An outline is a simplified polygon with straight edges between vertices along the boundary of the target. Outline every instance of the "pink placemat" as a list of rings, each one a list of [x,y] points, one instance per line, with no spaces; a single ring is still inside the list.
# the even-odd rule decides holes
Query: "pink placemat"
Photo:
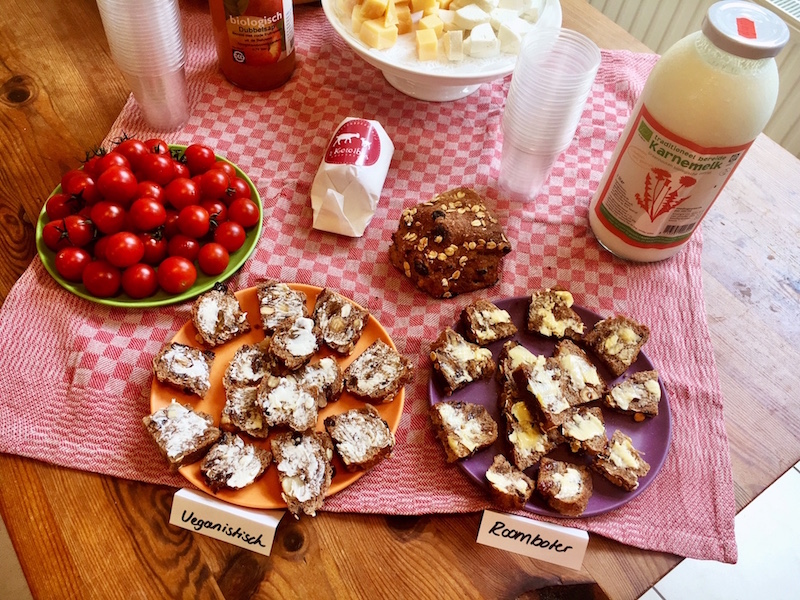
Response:
[[[268,93],[251,93],[232,87],[218,73],[209,16],[198,7],[183,5],[192,118],[181,130],[167,133],[149,130],[131,97],[105,142],[125,133],[142,138],[158,136],[174,143],[206,142],[243,168],[251,176],[264,201],[264,232],[254,254],[230,283],[233,290],[251,286],[265,277],[335,288],[370,309],[417,367],[397,435],[395,456],[326,502],[325,510],[395,514],[476,512],[491,505],[483,493],[455,466],[446,464],[427,420],[428,345],[475,295],[435,301],[418,291],[389,264],[387,250],[402,210],[454,186],[471,185],[494,206],[515,249],[506,257],[501,282],[485,293],[494,298],[521,296],[536,288],[561,284],[572,291],[578,303],[602,314],[622,311],[650,325],[653,334],[645,350],[659,369],[671,398],[674,431],[672,446],[661,473],[646,491],[621,509],[590,519],[558,521],[640,547],[691,557],[735,562],[737,553],[734,535],[735,503],[721,392],[704,310],[699,232],[677,257],[661,264],[637,265],[620,261],[602,250],[587,228],[587,205],[656,56],[604,50],[601,67],[574,142],[558,162],[537,203],[524,205],[507,202],[496,192],[501,146],[500,120],[510,78],[483,85],[475,94],[453,103],[421,103],[396,91],[336,37],[319,7],[296,7],[298,70],[284,88]],[[0,373],[0,450],[68,467],[158,484],[184,486],[186,480],[169,472],[140,424],[149,407],[152,356],[189,319],[189,303],[155,310],[123,310],[87,302],[59,288],[36,258],[8,295],[0,313],[0,342],[5,350]],[[397,146],[377,214],[362,238],[352,239],[312,230],[309,190],[331,133],[347,115],[376,119]]]

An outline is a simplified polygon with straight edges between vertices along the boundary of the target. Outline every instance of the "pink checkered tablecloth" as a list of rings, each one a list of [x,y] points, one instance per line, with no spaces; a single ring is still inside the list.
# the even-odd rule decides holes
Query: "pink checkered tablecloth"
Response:
[[[735,506],[729,451],[723,420],[723,402],[705,315],[701,270],[702,237],[699,232],[682,253],[665,263],[638,265],[620,261],[602,250],[587,228],[587,205],[656,56],[604,50],[600,70],[573,144],[558,161],[540,199],[532,205],[510,204],[496,192],[501,146],[500,121],[510,78],[483,85],[475,94],[458,101],[440,104],[417,101],[396,91],[336,37],[319,7],[296,7],[298,69],[288,84],[272,93],[252,93],[232,87],[218,73],[209,15],[193,4],[182,6],[188,57],[188,77],[192,118],[182,129],[166,134],[148,129],[131,97],[109,133],[107,141],[125,133],[145,139],[157,135],[173,143],[207,142],[250,174],[264,201],[264,232],[255,252],[231,283],[233,290],[251,286],[265,277],[335,288],[368,308],[389,332],[400,350],[418,364],[398,431],[395,456],[326,502],[325,510],[395,514],[475,512],[490,506],[484,493],[457,468],[446,465],[427,420],[428,345],[457,315],[472,295],[434,301],[415,289],[388,261],[387,250],[402,210],[451,187],[472,186],[496,209],[515,250],[505,259],[502,280],[488,292],[494,298],[521,296],[536,288],[560,284],[571,289],[578,303],[603,314],[622,311],[649,324],[653,333],[646,352],[659,368],[671,398],[674,438],[663,470],[645,492],[619,510],[589,519],[558,521],[636,546],[691,557],[735,562],[737,553],[734,535]],[[189,319],[189,303],[156,310],[124,310],[85,301],[59,288],[36,258],[9,294],[0,312],[0,341],[4,350],[0,368],[0,450],[69,467],[152,483],[183,487],[185,479],[170,473],[140,424],[148,412],[152,356]],[[377,214],[362,238],[352,239],[313,230],[309,190],[331,133],[344,117],[376,119],[397,146]]]

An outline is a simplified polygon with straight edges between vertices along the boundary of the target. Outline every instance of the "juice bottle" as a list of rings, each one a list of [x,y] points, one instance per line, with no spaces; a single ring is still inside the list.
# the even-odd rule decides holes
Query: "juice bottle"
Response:
[[[789,40],[789,30],[785,23],[773,13],[753,3],[735,0],[714,3],[708,10],[701,29],[679,41],[663,55],[651,73],[590,204],[589,211],[590,225],[599,242],[612,253],[624,259],[649,262],[665,259],[679,252],[688,241],[752,143],[769,120],[777,100],[779,80],[775,57]]]
[[[231,83],[248,90],[266,90],[278,87],[286,82],[291,76],[295,67],[293,8],[292,0],[209,0],[220,70]]]

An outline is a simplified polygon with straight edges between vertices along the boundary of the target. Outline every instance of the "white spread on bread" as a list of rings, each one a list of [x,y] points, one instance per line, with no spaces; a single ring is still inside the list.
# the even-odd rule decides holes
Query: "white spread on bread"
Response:
[[[580,471],[571,467],[567,467],[563,473],[555,472],[552,475],[553,480],[559,485],[559,491],[554,497],[559,500],[567,501],[575,498],[582,492],[583,482]]]
[[[282,491],[289,497],[301,502],[306,502],[320,493],[326,477],[326,463],[320,455],[320,446],[314,442],[312,438],[304,436],[297,444],[293,441],[282,445],[280,460],[277,464],[277,468],[283,475],[281,482]]]
[[[532,367],[528,377],[527,388],[534,396],[543,408],[548,412],[554,414],[558,414],[571,407],[565,398],[561,388],[560,375],[556,370],[547,368],[545,356],[538,356],[536,362]]]
[[[580,320],[575,318],[559,319],[555,317],[554,310],[557,304],[561,304],[569,308],[573,305],[574,301],[572,294],[569,292],[561,290],[546,290],[543,294],[533,296],[535,300],[541,303],[537,308],[536,313],[541,319],[538,332],[546,336],[563,337],[568,328],[577,333],[583,333],[584,325]]]
[[[605,428],[603,423],[595,414],[588,412],[575,412],[562,426],[564,434],[583,442],[598,436],[602,436],[605,432]]]
[[[491,341],[495,340],[495,335],[492,329],[495,325],[511,323],[511,318],[509,313],[503,309],[496,308],[492,309],[477,310],[474,314],[476,322],[475,333],[480,342]]]
[[[511,413],[516,420],[517,424],[508,436],[509,441],[522,450],[530,450],[542,453],[546,452],[545,444],[547,437],[535,422],[527,406],[524,402],[515,402],[511,408]]]
[[[457,453],[460,445],[466,447],[470,452],[481,445],[487,437],[480,422],[478,419],[469,419],[464,411],[458,409],[445,401],[434,406],[439,413],[443,423],[448,431],[448,442],[451,448]]]
[[[621,440],[613,440],[609,445],[609,458],[614,465],[623,469],[635,469],[639,467],[639,461],[635,455],[633,447],[627,439]]]
[[[294,356],[299,357],[308,356],[312,354],[317,350],[318,346],[317,338],[313,331],[315,323],[312,319],[305,317],[298,317],[292,324],[288,334],[285,338],[286,349]]]
[[[598,373],[596,367],[580,356],[572,353],[565,353],[560,355],[559,362],[562,369],[568,376],[573,388],[579,391],[591,386],[597,386],[601,385]]]
[[[194,379],[208,379],[210,372],[209,365],[205,360],[192,358],[188,352],[193,351],[191,348],[173,344],[163,355],[163,359],[167,365],[167,370],[174,375]]]
[[[151,419],[157,426],[159,430],[159,437],[163,443],[166,454],[172,461],[194,448],[198,438],[203,436],[210,426],[204,418],[173,399],[168,406],[151,415]]]
[[[257,455],[253,446],[249,444],[245,444],[243,440],[237,436],[229,436],[225,442],[220,442],[211,449],[204,462],[206,475],[211,479],[222,479],[225,486],[234,489],[240,489],[252,483],[262,471],[263,464]]]
[[[271,376],[262,383],[257,400],[264,412],[267,422],[270,426],[287,425],[297,431],[304,431],[316,424],[318,414],[316,397],[291,377],[279,377]]]
[[[526,481],[520,477],[514,477],[490,468],[486,473],[487,480],[493,484],[497,488],[507,494],[514,494],[519,493],[524,495],[528,493],[530,487]]]
[[[468,364],[472,362],[480,362],[493,358],[490,349],[480,347],[467,341],[458,335],[448,336],[448,345],[436,351],[452,360],[439,360],[439,366],[441,371],[455,386],[473,381],[473,379],[468,371]]]

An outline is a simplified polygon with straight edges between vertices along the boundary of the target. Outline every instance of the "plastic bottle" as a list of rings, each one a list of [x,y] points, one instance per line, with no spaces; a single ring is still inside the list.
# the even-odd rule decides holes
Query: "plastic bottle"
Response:
[[[665,53],[653,69],[590,204],[589,217],[591,227],[599,242],[612,253],[624,259],[649,262],[669,258],[682,249],[772,114],[778,95],[778,71],[774,58],[789,40],[789,30],[785,23],[773,13],[751,2],[723,1],[710,6],[700,30],[680,40]]]
[[[250,90],[267,90],[281,86],[292,76],[295,66],[293,7],[292,0],[210,0],[210,9],[220,69],[228,80],[239,87]]]

